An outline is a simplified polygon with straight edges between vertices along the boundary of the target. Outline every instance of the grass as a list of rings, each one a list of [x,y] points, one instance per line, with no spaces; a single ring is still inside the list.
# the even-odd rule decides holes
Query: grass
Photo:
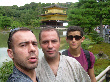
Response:
[[[90,49],[89,50],[95,54],[97,54],[101,51],[103,51],[103,53],[109,56],[110,59],[110,44],[102,42],[101,44],[97,44],[93,45],[94,46]]]
[[[7,47],[8,34],[9,33],[2,34],[1,32],[0,37],[0,47]]]
[[[96,77],[98,75],[109,66],[110,66],[110,44],[106,43],[101,42],[103,43],[99,44],[92,45],[94,46],[90,49],[88,50],[94,53],[92,54],[97,54],[101,51],[108,56],[108,59],[98,59],[96,60],[94,65],[95,75]]]
[[[68,45],[66,41],[66,38],[64,37],[59,38],[61,39],[60,46],[60,50],[67,49],[68,49]]]

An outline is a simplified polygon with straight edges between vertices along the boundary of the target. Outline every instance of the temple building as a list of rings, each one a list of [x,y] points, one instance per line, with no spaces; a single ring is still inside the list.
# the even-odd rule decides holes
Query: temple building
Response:
[[[56,5],[47,6],[49,7],[45,7],[42,9],[45,9],[45,14],[41,14],[41,19],[42,17],[41,21],[42,23],[42,27],[51,26],[55,28],[59,28],[64,27],[63,24],[64,23],[68,22],[67,21],[67,14],[66,13],[67,7],[63,7],[55,4]]]

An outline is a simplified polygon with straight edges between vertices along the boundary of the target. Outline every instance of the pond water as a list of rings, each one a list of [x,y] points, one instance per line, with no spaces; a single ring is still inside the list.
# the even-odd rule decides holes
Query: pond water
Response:
[[[6,61],[6,59],[9,60],[11,60],[7,54],[7,48],[0,48],[0,68],[1,66],[3,61]]]

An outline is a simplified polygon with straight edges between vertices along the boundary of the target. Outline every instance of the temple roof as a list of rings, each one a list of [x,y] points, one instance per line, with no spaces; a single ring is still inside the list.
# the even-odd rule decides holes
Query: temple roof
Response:
[[[49,8],[55,7],[59,8],[63,8],[67,9],[67,7],[63,7],[56,4],[50,6],[44,7],[44,9]]]
[[[68,14],[56,13],[49,13],[47,14],[41,14],[41,16],[52,15],[58,14],[61,15],[66,15]]]

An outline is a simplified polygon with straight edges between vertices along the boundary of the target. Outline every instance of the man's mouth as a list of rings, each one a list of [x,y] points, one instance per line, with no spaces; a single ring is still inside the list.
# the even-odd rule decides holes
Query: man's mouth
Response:
[[[77,44],[74,44],[76,43],[72,44],[74,46]]]
[[[50,53],[54,53],[54,51],[52,50],[50,50],[46,52]]]
[[[30,57],[29,60],[29,62],[34,63],[39,59],[36,57]]]

